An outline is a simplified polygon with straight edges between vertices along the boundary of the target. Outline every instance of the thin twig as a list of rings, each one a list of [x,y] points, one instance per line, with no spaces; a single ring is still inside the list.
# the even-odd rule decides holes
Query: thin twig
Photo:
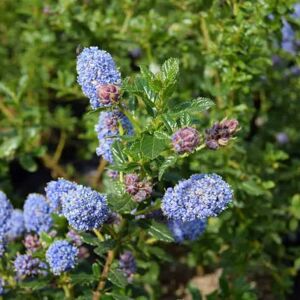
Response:
[[[97,187],[100,179],[107,164],[107,161],[103,159],[101,159],[99,163],[98,167],[92,181],[92,185],[93,187]]]
[[[1,97],[0,105],[0,109],[5,116],[9,119],[9,121],[13,122],[15,118],[14,114],[4,105],[3,100]]]
[[[53,157],[53,161],[56,163],[58,163],[58,161],[59,161],[62,154],[63,150],[65,146],[66,141],[66,137],[67,137],[65,132],[63,131],[61,131],[61,132],[58,144],[56,148],[55,153]]]
[[[45,166],[51,170],[53,174],[51,175],[54,177],[63,177],[67,179],[68,179],[68,176],[64,169],[54,161],[50,155],[46,154],[44,154],[41,158]]]
[[[69,300],[73,300],[74,298],[74,293],[73,286],[71,282],[71,280],[68,274],[66,273],[64,273],[60,275],[59,282],[58,281],[59,286],[63,288],[65,296],[65,299]]]
[[[108,276],[110,269],[111,266],[120,246],[122,235],[123,237],[123,231],[126,229],[127,221],[125,220],[124,219],[120,227],[118,234],[116,238],[117,244],[114,249],[108,251],[107,257],[106,260],[100,279],[99,283],[96,289],[93,294],[93,300],[99,300],[101,297],[102,292],[105,287]]]
[[[110,271],[110,268],[115,256],[115,249],[111,250],[109,250],[108,253],[107,257],[99,283],[95,292],[94,291],[93,300],[99,300],[101,297],[101,293],[105,286],[109,271]]]
[[[100,241],[104,241],[104,238],[100,231],[96,229],[93,229],[94,232]]]

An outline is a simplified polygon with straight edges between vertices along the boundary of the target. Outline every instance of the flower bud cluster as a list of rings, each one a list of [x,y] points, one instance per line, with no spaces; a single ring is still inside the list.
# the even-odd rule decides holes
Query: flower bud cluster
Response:
[[[37,251],[37,250],[41,248],[41,246],[42,246],[40,241],[38,235],[34,234],[27,234],[24,239],[23,243],[28,253],[33,253]]]
[[[140,202],[144,200],[150,196],[152,192],[152,186],[151,182],[145,179],[144,180],[140,180],[139,176],[136,174],[126,174],[124,178],[124,182],[126,191],[131,195],[136,202]]]
[[[97,91],[98,93],[100,103],[104,105],[105,106],[118,103],[120,96],[120,89],[117,85],[111,84],[106,84],[100,86]]]
[[[221,146],[226,146],[234,134],[237,130],[239,125],[238,121],[234,119],[229,119],[231,120],[225,120],[221,122],[217,123],[216,123],[210,128],[206,130],[206,140],[205,142],[208,149],[214,150],[218,149]]]
[[[186,127],[180,129],[172,135],[172,143],[175,151],[180,154],[186,153],[190,153],[194,151],[200,143],[200,139],[199,134],[197,130],[191,127]]]

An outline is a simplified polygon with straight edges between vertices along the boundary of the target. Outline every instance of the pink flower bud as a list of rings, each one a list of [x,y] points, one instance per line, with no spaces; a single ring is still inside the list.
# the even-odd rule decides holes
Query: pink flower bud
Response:
[[[216,123],[210,128],[206,130],[206,147],[212,150],[215,150],[219,148],[219,146],[226,146],[229,142],[233,135],[237,130],[239,124],[237,120],[233,119],[229,119],[231,120],[225,120],[221,122],[217,123]]]
[[[197,130],[191,127],[180,128],[177,132],[175,132],[172,137],[172,142],[174,149],[177,153],[186,153],[186,152],[190,153],[194,151],[196,147],[200,144],[200,139],[199,134]]]
[[[104,105],[110,105],[114,104],[118,102],[120,97],[120,89],[117,85],[111,84],[107,84],[105,85],[101,85],[97,90],[98,95],[100,103]]]
[[[138,202],[140,202],[144,200],[150,196],[152,192],[152,186],[151,182],[147,181],[146,179],[142,180],[140,180],[137,174],[126,174],[124,178],[124,182],[126,191],[131,195],[132,195],[134,200]]]

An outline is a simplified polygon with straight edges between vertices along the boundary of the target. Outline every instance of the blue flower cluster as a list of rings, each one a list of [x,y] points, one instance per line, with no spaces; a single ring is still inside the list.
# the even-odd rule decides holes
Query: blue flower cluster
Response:
[[[182,242],[185,240],[195,240],[205,231],[206,225],[206,221],[200,219],[196,219],[196,220],[185,222],[180,221],[176,220],[169,220],[168,222],[168,226],[176,242]]]
[[[8,223],[10,218],[13,211],[13,208],[5,193],[4,194],[1,190],[0,193],[0,218],[1,222],[0,229],[0,259],[3,255],[5,250],[5,248],[7,241],[6,235],[8,228]]]
[[[7,240],[3,233],[0,232],[0,258],[2,257],[5,251],[5,247],[6,247]]]
[[[119,128],[122,126],[124,133],[128,135],[133,135],[133,129],[132,125],[127,117],[121,112],[117,110],[112,111],[102,112],[99,117],[99,121],[95,128],[100,144],[96,151],[97,155],[103,155],[104,159],[112,163],[113,162],[113,158],[111,150],[111,146],[120,134]]]
[[[77,263],[78,249],[69,243],[65,240],[61,240],[54,242],[49,248],[46,253],[46,259],[50,267],[52,273],[56,275],[60,275],[62,273],[66,271],[68,271],[75,267],[76,263]]]
[[[39,275],[47,275],[47,265],[39,259],[38,258],[34,258],[30,255],[26,254],[22,255],[17,255],[17,256],[14,262],[14,267],[18,278],[23,279],[21,278],[31,277]]]
[[[3,279],[0,277],[0,296],[4,294],[4,287],[5,283]]]
[[[203,220],[209,217],[216,216],[224,210],[232,199],[233,193],[230,187],[219,175],[213,174],[194,174],[187,180],[180,181],[174,188],[168,188],[162,200],[162,211],[169,219],[180,220],[183,222],[192,221],[198,219]]]
[[[299,49],[300,45],[300,41],[296,39],[296,34],[290,23],[285,19],[282,20],[283,24],[281,31],[282,35],[282,43],[281,45],[282,49],[289,53],[293,55],[297,54],[296,53]],[[294,12],[291,16],[292,18],[299,19],[300,17],[300,4],[296,4],[294,7]]]
[[[70,225],[76,230],[85,231],[97,228],[101,226],[107,219],[109,214],[109,210],[107,205],[106,196],[99,193],[91,189],[91,188],[78,185],[76,189],[63,194],[63,199],[62,203],[63,209],[63,214],[67,219]]]
[[[4,194],[1,190],[0,193],[0,218],[1,222],[0,231],[0,235],[3,234],[5,234],[8,229],[8,222],[10,218],[13,211],[13,208],[5,193]]]
[[[97,47],[84,48],[84,49],[80,54],[77,59],[77,64],[78,82],[81,87],[83,92],[90,100],[91,105],[93,109],[100,107],[107,106],[100,102],[98,89],[103,85],[110,84],[121,85],[121,77],[120,73],[117,69],[115,64],[111,56],[108,52],[101,50]]]
[[[45,189],[47,199],[49,203],[50,207],[52,211],[58,213],[60,216],[62,213],[62,194],[67,193],[71,190],[76,189],[77,185],[76,183],[72,182],[69,181],[62,178],[57,179],[59,180],[54,181],[50,181],[47,185]]]
[[[28,195],[24,205],[24,217],[25,227],[28,232],[32,232],[40,234],[42,231],[48,232],[52,225],[51,210],[49,205],[46,201],[46,198],[42,195],[33,193]]]
[[[7,223],[8,224],[7,228],[8,227],[6,234],[6,235],[9,240],[13,240],[18,238],[22,236],[24,234],[25,230],[24,220],[23,213],[22,211],[18,209],[14,209]]]

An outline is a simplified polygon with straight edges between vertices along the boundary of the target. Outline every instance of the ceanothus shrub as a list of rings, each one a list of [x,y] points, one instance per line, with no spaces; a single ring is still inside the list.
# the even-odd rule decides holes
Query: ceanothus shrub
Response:
[[[94,124],[100,146],[95,150],[101,161],[98,170],[98,178],[105,172],[109,187],[102,187],[99,181],[75,183],[72,178],[60,178],[50,181],[45,188],[45,195],[33,193],[28,195],[22,211],[14,210],[4,193],[0,192],[0,214],[2,225],[0,232],[0,253],[7,267],[0,278],[0,293],[11,293],[25,289],[27,284],[34,282],[36,297],[47,298],[47,284],[55,291],[63,290],[66,299],[99,299],[106,295],[115,299],[121,295],[138,299],[138,290],[143,288],[142,277],[145,272],[141,259],[153,251],[160,256],[167,256],[162,248],[158,248],[161,243],[173,243],[178,246],[197,241],[201,243],[210,217],[218,217],[230,204],[233,198],[233,190],[223,177],[217,174],[191,173],[189,178],[167,180],[165,175],[169,168],[177,168],[188,157],[203,151],[227,146],[237,130],[238,121],[234,119],[225,119],[221,122],[214,123],[213,127],[205,130],[195,121],[201,113],[215,105],[210,99],[202,98],[171,104],[172,94],[175,90],[179,73],[179,60],[172,58],[167,60],[155,74],[145,67],[141,67],[141,73],[129,79],[122,85],[121,75],[109,53],[96,47],[84,48],[78,56],[77,61],[78,82],[84,95],[89,99],[93,113],[99,113],[98,124]],[[11,255],[7,249],[15,242],[20,241],[20,247]]]

